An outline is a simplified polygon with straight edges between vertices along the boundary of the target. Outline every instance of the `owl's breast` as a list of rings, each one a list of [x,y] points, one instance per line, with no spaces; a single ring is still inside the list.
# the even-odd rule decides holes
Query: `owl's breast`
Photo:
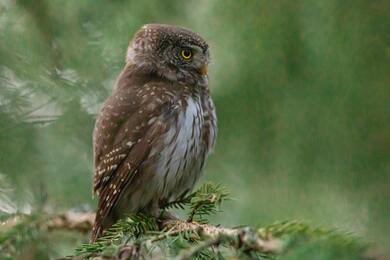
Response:
[[[157,188],[160,199],[169,201],[173,200],[187,192],[191,191],[199,177],[207,155],[208,147],[202,141],[202,137],[204,129],[204,113],[200,98],[194,97],[187,97],[186,99],[174,104],[173,110],[178,112],[172,123],[170,128],[162,138],[163,148],[160,152],[155,171],[155,175],[153,181]]]

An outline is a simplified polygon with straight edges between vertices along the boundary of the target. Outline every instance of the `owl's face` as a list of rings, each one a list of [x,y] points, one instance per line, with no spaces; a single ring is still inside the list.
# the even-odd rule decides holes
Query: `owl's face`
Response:
[[[207,73],[207,68],[209,61],[209,52],[207,43],[200,36],[193,32],[186,29],[169,25],[153,24],[149,24],[142,27],[136,34],[130,44],[128,49],[126,61],[129,63],[135,64],[144,70],[156,73],[169,80],[194,85],[207,85],[208,76]]]

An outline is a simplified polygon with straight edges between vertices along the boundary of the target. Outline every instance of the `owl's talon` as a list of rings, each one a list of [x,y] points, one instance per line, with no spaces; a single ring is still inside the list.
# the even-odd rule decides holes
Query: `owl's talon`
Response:
[[[169,220],[176,220],[180,219],[173,213],[168,211],[163,210],[160,215],[159,219],[164,221]]]

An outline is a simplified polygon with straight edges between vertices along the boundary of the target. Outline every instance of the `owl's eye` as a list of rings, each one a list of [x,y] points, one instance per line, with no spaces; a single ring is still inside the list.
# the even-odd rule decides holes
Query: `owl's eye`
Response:
[[[181,55],[185,60],[189,60],[192,56],[192,54],[191,50],[185,49],[183,50],[182,50],[180,54],[181,54]]]

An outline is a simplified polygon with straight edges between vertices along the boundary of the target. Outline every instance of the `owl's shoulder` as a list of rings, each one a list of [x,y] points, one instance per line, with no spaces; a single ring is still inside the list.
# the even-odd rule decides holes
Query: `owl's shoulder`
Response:
[[[138,80],[131,80],[129,79],[126,84],[116,88],[110,97],[106,100],[97,116],[93,135],[95,150],[95,155],[99,156],[109,150],[117,142],[131,134],[128,129],[137,129],[142,127],[152,118],[169,110],[169,109],[175,101],[175,94],[165,82],[157,80],[152,80],[141,82]]]

